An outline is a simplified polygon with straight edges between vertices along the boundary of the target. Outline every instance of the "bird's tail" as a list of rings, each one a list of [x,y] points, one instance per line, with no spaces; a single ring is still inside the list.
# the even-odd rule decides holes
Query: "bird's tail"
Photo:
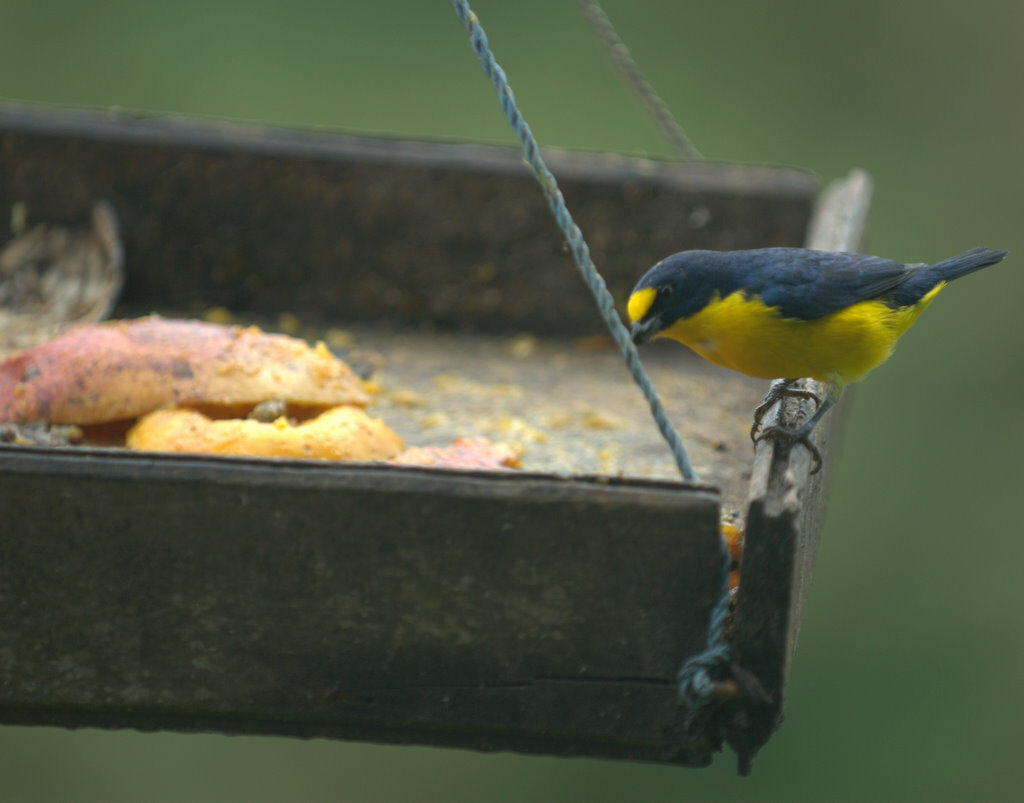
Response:
[[[1007,251],[978,247],[930,266],[923,266],[912,273],[897,289],[894,294],[896,303],[901,306],[915,304],[940,283],[951,281],[974,271],[1000,262],[1008,255]]]

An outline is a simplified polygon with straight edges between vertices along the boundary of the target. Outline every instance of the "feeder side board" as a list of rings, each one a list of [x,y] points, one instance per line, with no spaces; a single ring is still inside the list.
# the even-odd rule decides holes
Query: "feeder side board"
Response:
[[[673,679],[680,663],[703,643],[717,575],[718,495],[710,488],[657,482],[567,479],[517,472],[477,473],[369,465],[357,466],[0,446],[0,722],[270,733],[591,755],[703,764],[710,758],[710,745],[683,746]]]
[[[213,306],[258,313],[296,312],[306,319],[441,326],[480,331],[585,334],[605,331],[535,182],[513,148],[348,137],[340,135],[0,104],[0,211],[24,203],[30,221],[83,222],[96,199],[107,198],[122,219],[127,277],[123,301],[132,308],[158,306],[194,314]],[[594,154],[553,152],[546,155],[613,295],[624,299],[639,275],[664,256],[685,248],[726,249],[800,244],[819,183],[812,174],[792,169],[667,162]]]
[[[758,679],[771,698],[771,703],[749,710],[745,727],[734,727],[728,740],[740,756],[741,767],[767,740],[780,723],[787,680],[824,519],[827,486],[843,405],[841,401],[820,423],[812,438],[826,459],[820,472],[811,475],[813,461],[807,448],[766,439],[757,444],[751,482],[733,638],[735,660]],[[834,182],[823,193],[809,231],[807,247],[824,250],[858,251],[865,235],[871,192],[871,180],[863,171],[854,171],[848,178]],[[788,398],[766,415],[763,426],[778,424],[791,428],[813,411],[809,402]],[[809,380],[803,386],[824,397],[824,385]]]

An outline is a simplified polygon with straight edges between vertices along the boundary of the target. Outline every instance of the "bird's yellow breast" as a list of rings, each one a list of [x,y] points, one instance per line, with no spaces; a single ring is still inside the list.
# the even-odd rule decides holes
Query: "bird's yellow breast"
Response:
[[[909,327],[942,287],[941,282],[916,305],[894,309],[879,300],[863,301],[818,319],[808,321],[783,317],[778,309],[765,305],[760,299],[737,292],[723,298],[716,297],[696,315],[677,321],[663,330],[661,334],[678,340],[712,362],[758,378],[810,378],[844,384],[858,380],[889,357],[897,340]]]

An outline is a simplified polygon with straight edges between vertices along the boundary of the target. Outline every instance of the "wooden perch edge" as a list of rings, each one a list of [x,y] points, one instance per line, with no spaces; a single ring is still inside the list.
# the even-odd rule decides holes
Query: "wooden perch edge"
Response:
[[[826,459],[821,472],[810,474],[813,464],[809,451],[799,445],[782,444],[772,439],[761,440],[755,450],[733,635],[734,657],[739,666],[756,676],[771,698],[770,705],[751,708],[727,733],[727,740],[739,756],[741,773],[748,773],[751,758],[781,723],[785,690],[823,523],[827,484],[834,460],[840,417],[834,408],[816,429],[813,439]],[[854,170],[847,178],[835,181],[824,191],[809,229],[807,247],[822,250],[859,251],[864,240],[872,189],[871,178],[862,170]],[[796,399],[785,399],[765,416],[764,428],[778,423],[788,428],[805,419],[811,403]],[[802,385],[824,397],[822,384],[807,379]]]

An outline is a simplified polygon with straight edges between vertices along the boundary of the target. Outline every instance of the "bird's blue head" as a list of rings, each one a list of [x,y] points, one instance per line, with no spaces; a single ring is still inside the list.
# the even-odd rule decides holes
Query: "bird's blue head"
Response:
[[[677,321],[688,318],[700,311],[710,302],[718,288],[713,285],[717,252],[696,250],[677,253],[659,262],[642,277],[630,295],[627,310],[631,326],[631,339],[639,345],[657,336]]]

